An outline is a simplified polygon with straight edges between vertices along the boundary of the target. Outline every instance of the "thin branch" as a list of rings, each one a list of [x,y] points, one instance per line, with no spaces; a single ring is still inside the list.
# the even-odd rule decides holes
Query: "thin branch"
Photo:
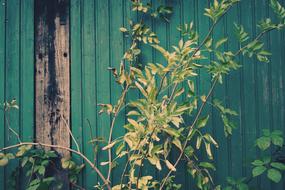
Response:
[[[258,34],[260,35],[256,35],[258,36],[251,42],[257,41],[261,38],[267,33],[273,30],[276,30],[276,28],[270,28],[272,29],[265,30],[262,32]],[[242,52],[243,50],[247,48],[249,44],[246,45],[238,50],[234,55],[235,56],[236,56]]]
[[[86,121],[87,119],[87,123],[90,131],[90,137],[91,141],[94,139],[94,135],[93,135],[91,123],[89,119],[87,117]],[[94,156],[93,154],[94,158],[93,157],[94,160],[94,164],[95,164],[97,159],[96,158],[96,149],[95,142],[91,142],[92,147],[93,148]]]
[[[216,26],[220,20],[228,11],[232,6],[229,6],[225,11],[219,18],[218,20],[213,23],[204,39],[203,40],[200,44],[195,50],[191,56],[190,59],[191,59],[196,56],[196,55],[204,45],[212,34]],[[178,83],[175,83],[175,84],[172,91],[171,95],[167,104],[170,104],[174,96],[174,94],[178,86]],[[178,66],[181,67],[185,65],[180,65],[182,66]]]
[[[196,125],[199,118],[210,96],[211,96],[216,85],[218,80],[218,78],[215,78],[211,87],[209,91],[198,112],[193,122],[188,131],[189,131],[186,139],[183,145],[183,147],[180,154],[179,155],[174,165],[174,167],[176,167],[182,158],[184,151],[187,146],[189,139],[189,138],[191,135],[192,130],[195,126]],[[163,181],[162,186],[161,184],[160,190],[162,190],[165,184],[173,171],[174,170],[170,170],[167,175]]]
[[[219,77],[215,78],[212,86],[208,94],[202,104],[195,118],[193,123],[189,129],[189,132],[187,136],[186,141],[185,141],[182,149],[180,154],[174,165],[174,167],[176,167],[181,159],[184,151],[187,146],[188,141],[191,134],[192,129],[194,128],[205,106],[214,89],[215,85],[217,84],[218,78]],[[253,41],[256,41],[260,39],[264,34],[273,30],[275,29],[268,29],[270,30],[266,30],[260,33]],[[163,188],[167,180],[170,176],[172,172],[172,170],[170,170],[164,180],[160,188],[160,190]],[[238,50],[234,55],[235,57],[240,53],[246,48],[248,47],[248,44]]]
[[[88,163],[91,168],[96,172],[105,184],[106,185],[107,185],[108,190],[111,190],[111,185],[110,187],[109,183],[98,168],[83,154],[79,151],[77,151],[73,149],[66,147],[58,145],[54,145],[42,143],[27,142],[23,142],[21,143],[5,147],[1,149],[0,148],[0,152],[2,152],[6,150],[12,149],[25,145],[30,145],[37,146],[48,147],[52,148],[65,150],[73,153],[78,155],[79,156]]]
[[[21,143],[21,140],[19,134],[14,130],[10,127],[7,128],[11,131],[13,132],[11,133],[15,133],[14,134],[17,138],[18,142]]]
[[[124,90],[121,97],[120,97],[119,101],[120,101],[115,111],[110,128],[109,139],[108,138],[108,143],[109,145],[112,141],[112,137],[113,131],[118,114],[119,113],[121,108],[124,103],[124,100],[126,96],[129,86],[130,85],[127,85]],[[112,152],[111,147],[109,150],[108,148],[108,153],[109,165],[107,179],[109,182],[110,180],[112,168]]]
[[[70,128],[66,120],[63,116],[62,114],[61,117],[64,122],[65,126],[68,131],[68,132],[70,135],[76,146],[78,152],[80,152],[80,150],[79,145],[74,136],[71,130],[70,129]]]
[[[140,177],[142,176],[142,167],[145,159],[145,155],[142,159],[141,163],[139,167],[139,171],[136,183],[136,190],[139,190],[139,185],[138,187]]]
[[[160,84],[158,90],[156,94],[156,99],[157,99],[159,94],[162,89],[164,81],[166,77],[170,71],[167,71],[163,76],[161,79]]]

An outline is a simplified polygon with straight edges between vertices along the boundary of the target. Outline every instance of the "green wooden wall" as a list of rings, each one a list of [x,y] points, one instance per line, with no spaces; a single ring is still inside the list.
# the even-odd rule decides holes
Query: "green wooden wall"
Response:
[[[127,24],[129,19],[139,19],[137,14],[131,11],[129,0],[70,0],[71,38],[71,120],[72,130],[80,144],[81,148],[89,158],[94,157],[90,142],[91,135],[107,137],[111,118],[105,115],[99,117],[97,103],[115,103],[120,94],[121,89],[115,84],[113,78],[107,70],[108,67],[118,67],[124,51],[129,45],[128,40],[124,39],[118,28]],[[273,53],[271,63],[267,64],[261,63],[253,59],[241,58],[243,65],[242,69],[231,74],[226,80],[224,84],[216,89],[213,96],[224,100],[226,104],[239,112],[240,116],[233,119],[238,126],[231,139],[225,139],[222,124],[214,110],[207,109],[212,112],[209,128],[219,142],[220,147],[215,153],[217,172],[214,177],[219,183],[223,183],[226,176],[233,176],[237,177],[250,174],[249,163],[260,154],[253,146],[255,138],[261,134],[261,129],[267,128],[285,130],[284,124],[285,120],[285,53],[284,32],[273,32],[263,40]],[[0,0],[0,102],[16,98],[20,106],[20,111],[13,111],[10,115],[10,125],[26,140],[33,139],[34,116],[34,35],[33,0]],[[171,24],[158,22],[151,20],[146,21],[152,26],[159,37],[162,45],[169,48],[173,44],[177,43],[180,37],[176,27],[182,23],[194,21],[201,36],[205,35],[210,24],[208,19],[203,16],[203,9],[209,4],[208,0],[168,0],[167,4],[174,5],[174,14],[171,19]],[[260,18],[272,15],[268,6],[268,0],[244,0],[239,5],[235,7],[219,25],[213,35],[217,37],[228,35],[234,39],[233,26],[233,21],[243,24],[247,30],[253,34],[257,32],[254,26]],[[8,138],[8,129],[2,111],[0,117],[0,147],[17,142],[15,138]],[[98,178],[94,172],[87,167],[80,176],[80,184],[88,189],[92,189]],[[176,173],[178,182],[184,184],[184,189],[190,189],[192,183],[184,165],[180,165],[180,170]],[[275,185],[261,178],[253,182],[259,189],[281,190],[285,188],[285,183]],[[143,47],[147,55],[141,58],[142,63],[151,62],[162,62],[163,58],[155,51],[147,47]],[[0,189],[7,189],[6,182],[17,162],[4,169],[0,169]],[[211,84],[209,76],[202,72],[197,81],[199,94],[204,93]],[[125,122],[125,113],[121,113],[114,132],[118,136],[123,134],[125,130],[121,127]],[[112,181],[118,184],[122,167],[114,171]],[[238,45],[235,40],[230,40],[223,48],[237,49]],[[98,152],[97,163],[107,160],[107,154]],[[163,172],[159,173],[145,166],[145,172],[163,177]],[[130,99],[140,96],[137,92],[133,92],[126,97]],[[158,4],[157,0],[152,0],[154,4]],[[92,129],[90,133],[89,123]]]
[[[20,111],[13,111],[5,118],[9,117],[9,123],[11,128],[18,132],[23,139],[28,140],[33,139],[34,117],[34,103],[33,105],[34,97],[34,84],[33,80],[34,67],[33,62],[34,52],[33,48],[34,44],[33,19],[33,0],[27,0],[23,1],[17,0],[1,0],[0,7],[0,102],[2,103],[6,100],[16,99],[20,107]],[[10,144],[15,144],[17,141],[15,137],[9,133],[7,120],[6,122],[4,118],[4,114],[1,109],[0,118],[0,147],[6,146]],[[13,169],[17,164],[15,162],[4,168],[0,168],[0,190],[8,189],[7,181]]]

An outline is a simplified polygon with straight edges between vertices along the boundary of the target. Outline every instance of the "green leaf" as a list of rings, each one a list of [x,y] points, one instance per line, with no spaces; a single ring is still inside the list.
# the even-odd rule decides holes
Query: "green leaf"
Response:
[[[200,128],[204,128],[202,127],[206,126],[207,123],[209,118],[209,115],[206,116],[201,118],[200,118],[197,123],[197,128],[199,129]]]
[[[172,142],[174,145],[182,151],[182,146],[181,142],[178,138],[174,138]]]
[[[194,152],[194,151],[193,147],[189,145],[190,146],[186,147],[184,151],[185,153],[188,157],[192,157]]]
[[[258,167],[254,167],[252,171],[252,172],[253,177],[255,177],[260,175],[266,171],[268,169],[266,167],[262,166],[256,166]]]
[[[102,148],[102,150],[112,149],[111,148],[118,142],[116,140],[114,141]]]
[[[128,31],[126,28],[122,27],[120,29],[121,33],[122,31],[123,33]]]
[[[44,175],[46,170],[44,166],[40,166],[38,170],[38,173],[42,175]]]
[[[204,137],[208,142],[212,144],[217,148],[220,146],[218,144],[213,137],[209,134],[208,133],[204,135]]]
[[[224,38],[220,39],[216,44],[215,47],[217,49],[218,48],[226,42],[227,42],[228,38]]]
[[[241,184],[237,184],[237,189],[240,190],[249,190],[249,189],[248,185],[244,183],[239,183]]]
[[[198,136],[196,142],[196,149],[200,149],[200,148],[202,141],[202,137],[200,136]]]
[[[125,147],[125,142],[121,142],[123,143],[120,143],[118,147],[116,149],[116,155],[119,155],[121,152]]]
[[[281,170],[283,170],[284,172],[285,168],[285,164],[284,164],[280,162],[272,162],[270,165],[275,168]]]
[[[14,159],[15,157],[13,154],[9,153],[5,155],[7,156],[6,157],[9,159]]]
[[[270,5],[273,10],[278,16],[280,19],[284,19],[285,17],[285,8],[282,6],[281,5],[277,0],[270,0]]]
[[[179,131],[170,127],[165,127],[167,128],[163,128],[163,132],[164,131],[170,135],[171,136],[178,138],[180,135]]]
[[[6,156],[0,159],[0,165],[1,167],[7,165],[9,161],[9,160]]]
[[[206,152],[208,156],[208,158],[212,160],[213,158],[213,157],[211,149],[211,145],[209,143],[205,143]]]
[[[148,96],[147,92],[146,92],[142,86],[137,82],[135,82],[135,84],[142,94],[143,95],[147,98]]]
[[[271,136],[272,142],[274,145],[282,147],[284,142],[284,140],[281,136],[273,135]]]
[[[260,160],[254,160],[252,163],[252,165],[256,166],[260,166],[264,165],[264,162]]]
[[[207,162],[202,162],[198,164],[200,165],[199,166],[206,168],[207,168],[211,169],[215,171],[216,170],[215,166],[211,163]]]
[[[265,150],[269,148],[271,143],[271,138],[269,137],[262,137],[258,138],[256,142],[258,147],[262,150]]]
[[[235,32],[238,39],[240,43],[247,41],[249,38],[249,36],[247,32],[245,32],[244,27],[241,25],[237,25],[239,24],[234,23],[235,28]]]
[[[166,166],[167,166],[169,170],[174,171],[176,171],[176,169],[173,164],[172,164],[167,160],[165,160]]]
[[[277,183],[281,180],[282,176],[280,172],[278,170],[274,169],[269,169],[267,172],[267,177],[274,182]]]
[[[212,38],[208,38],[208,39],[205,44],[206,47],[209,48],[213,45],[212,44],[213,39]]]

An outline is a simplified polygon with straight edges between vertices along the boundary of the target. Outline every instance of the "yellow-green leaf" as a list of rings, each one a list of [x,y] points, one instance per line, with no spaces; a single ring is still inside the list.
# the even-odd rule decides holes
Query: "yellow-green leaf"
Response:
[[[174,171],[176,171],[176,168],[173,166],[175,165],[173,165],[167,160],[165,160],[166,166],[167,166],[169,170]]]
[[[174,145],[182,151],[182,146],[181,142],[178,138],[174,138],[172,142]]]
[[[197,128],[201,128],[205,127],[208,121],[209,117],[209,115],[206,116],[201,118],[200,118],[197,123]]]
[[[115,145],[117,141],[114,141],[112,142],[106,146],[102,148],[102,150],[106,150],[111,148]]]
[[[0,166],[4,166],[8,164],[9,161],[7,157],[4,157],[0,159]]]

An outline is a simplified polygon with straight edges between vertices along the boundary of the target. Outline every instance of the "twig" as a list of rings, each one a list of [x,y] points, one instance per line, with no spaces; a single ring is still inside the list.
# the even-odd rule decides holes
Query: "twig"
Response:
[[[77,151],[73,149],[66,147],[58,145],[54,145],[42,143],[30,142],[23,142],[21,143],[5,147],[1,149],[0,148],[0,152],[2,152],[6,150],[13,149],[24,145],[28,145],[39,146],[48,147],[52,148],[65,150],[76,154],[78,155],[89,164],[89,165],[99,176],[105,184],[106,185],[107,185],[108,190],[111,190],[111,188],[108,181],[106,179],[98,168],[83,154],[79,151]]]
[[[194,51],[190,58],[191,59],[196,56],[196,55],[204,45],[207,41],[208,39],[212,34],[217,24],[220,20],[228,11],[232,6],[229,6],[225,11],[219,18],[217,21],[213,22],[213,23],[204,39],[203,40],[200,44]],[[167,104],[170,104],[174,96],[174,94],[178,86],[178,83],[175,83],[175,84],[172,91],[171,95]],[[184,66],[185,65],[182,65],[177,68]]]
[[[163,76],[161,79],[159,87],[156,94],[156,99],[157,99],[159,94],[162,89],[164,81],[167,75],[170,71],[167,71]]]
[[[86,190],[86,189],[80,186],[75,183],[70,181],[71,186],[73,186],[78,189],[82,190]]]
[[[129,86],[130,85],[127,85],[124,90],[121,97],[120,97],[119,101],[120,101],[114,114],[110,128],[110,132],[109,135],[108,144],[110,144],[112,140],[112,137],[113,131],[118,114],[119,113],[122,106],[124,102],[124,100],[126,96]],[[112,148],[108,149],[108,153],[109,165],[108,171],[107,180],[110,181],[110,179],[112,168],[112,153],[111,149]]]
[[[18,133],[10,127],[7,128],[11,131],[12,131],[17,138],[18,142],[21,143],[21,141]]]
[[[87,121],[90,132],[90,135],[91,141],[94,139],[94,135],[93,135],[91,123],[89,119],[88,118],[86,119]],[[96,153],[96,147],[94,142],[91,142],[92,146],[94,153],[94,159],[93,157],[94,161],[94,165],[95,164],[97,159],[96,160],[96,155],[97,151]]]
[[[80,150],[79,145],[74,136],[71,130],[70,129],[70,128],[66,120],[63,116],[62,114],[61,117],[64,122],[65,126],[68,131],[68,133],[69,133],[77,148],[77,151],[80,152]]]
[[[145,155],[142,159],[141,163],[139,167],[139,171],[136,183],[136,190],[139,190],[138,183],[139,185],[139,180],[142,175],[142,167],[145,159]]]
[[[183,153],[186,147],[189,140],[190,139],[188,139],[191,134],[192,129],[194,128],[206,104],[208,99],[211,95],[216,84],[218,80],[218,78],[215,78],[212,86],[208,94],[202,104],[197,114],[193,123],[189,129],[189,133],[188,133],[187,137],[180,154],[174,165],[174,167],[176,167],[181,159],[183,155]],[[260,33],[253,41],[256,41],[260,39],[264,34],[273,30],[275,29],[268,29],[270,30],[266,30]],[[172,172],[172,170],[170,170],[167,175],[162,184],[160,188],[160,190],[163,188],[167,180],[170,176]],[[235,57],[240,53],[246,48],[247,48],[248,44],[238,50],[234,55]]]
[[[265,30],[258,35],[257,36],[252,42],[256,41],[263,37],[263,35],[267,33],[268,32],[273,31],[271,30],[276,30],[276,28],[270,28],[272,29]],[[247,48],[249,44],[246,45],[238,50],[234,55],[235,56],[236,56],[242,52],[243,50]]]
[[[191,135],[192,130],[195,126],[205,106],[207,101],[213,92],[214,89],[216,84],[217,84],[218,78],[215,78],[213,83],[208,93],[199,110],[193,122],[188,131],[189,131],[186,139],[183,145],[183,147],[180,154],[179,155],[174,165],[174,167],[176,167],[180,161],[184,153],[184,151],[187,146],[189,139],[189,138]],[[167,175],[163,181],[162,186],[161,184],[160,190],[162,190],[167,180],[170,176],[173,171],[174,170],[170,170]]]

